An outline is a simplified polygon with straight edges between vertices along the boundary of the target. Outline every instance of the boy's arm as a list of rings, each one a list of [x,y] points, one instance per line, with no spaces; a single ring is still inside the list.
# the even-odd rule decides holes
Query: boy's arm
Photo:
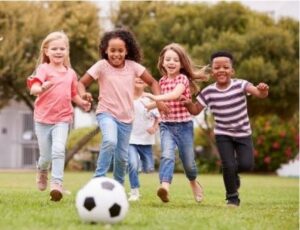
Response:
[[[260,83],[256,86],[255,86],[251,84],[247,84],[246,89],[245,87],[246,92],[259,98],[266,98],[268,95],[269,90],[269,86],[267,84],[263,83]]]
[[[191,99],[187,98],[188,97],[181,96],[180,100],[184,103],[184,105],[187,109],[191,115],[197,115],[204,109],[204,105],[203,107],[197,100],[194,104]]]

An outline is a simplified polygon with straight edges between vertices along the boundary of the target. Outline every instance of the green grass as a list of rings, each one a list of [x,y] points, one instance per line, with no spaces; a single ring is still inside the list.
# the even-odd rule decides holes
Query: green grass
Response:
[[[119,229],[126,230],[145,229],[154,230],[167,229],[174,230],[181,229],[185,230],[198,229],[212,230],[219,229],[228,229],[283,230],[293,230],[299,229],[299,180],[294,178],[282,178],[274,176],[248,175],[241,175],[242,186],[240,190],[241,206],[237,208],[229,208],[225,206],[223,181],[221,175],[200,175],[199,179],[205,190],[205,200],[200,204],[195,203],[188,183],[183,174],[175,174],[170,193],[171,202],[164,204],[156,196],[156,190],[158,186],[158,174],[141,174],[140,178],[142,186],[141,190],[142,196],[140,202],[130,203],[130,207],[126,217],[122,222],[112,226],[99,224],[94,225],[82,223],[77,214],[75,206],[75,196],[77,191],[92,177],[92,173],[84,173],[66,172],[64,186],[73,193],[69,196],[65,196],[63,200],[57,203],[49,201],[49,191],[39,192],[35,187],[35,172],[0,172],[0,179],[1,183],[0,190],[0,229],[9,230],[17,230],[22,229],[39,230],[54,229],[71,230],[82,229],[86,230],[93,229]],[[125,185],[128,192],[128,178]]]

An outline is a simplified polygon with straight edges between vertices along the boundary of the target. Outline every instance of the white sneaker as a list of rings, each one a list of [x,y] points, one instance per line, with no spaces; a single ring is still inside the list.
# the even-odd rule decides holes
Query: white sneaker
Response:
[[[139,191],[139,189],[137,188],[133,189],[131,189],[130,196],[128,200],[129,201],[138,201],[140,196]]]

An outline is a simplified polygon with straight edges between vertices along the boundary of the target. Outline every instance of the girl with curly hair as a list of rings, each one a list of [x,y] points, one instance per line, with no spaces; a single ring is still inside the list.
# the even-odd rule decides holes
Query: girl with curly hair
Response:
[[[96,111],[96,118],[102,133],[102,142],[97,162],[97,165],[94,177],[98,177],[105,176],[110,167],[112,159],[114,160],[113,175],[117,181],[123,184],[128,162],[128,154],[129,140],[132,127],[132,122],[134,118],[134,106],[133,106],[135,78],[141,78],[151,89],[154,94],[160,94],[160,89],[158,83],[145,68],[140,64],[141,58],[141,52],[133,34],[129,30],[123,29],[116,29],[105,33],[101,40],[99,48],[101,59],[90,68],[79,81],[78,90],[81,97],[91,101],[92,99],[91,94],[86,92],[86,88],[95,80],[98,82],[99,90],[98,105]],[[164,107],[164,104],[156,104],[162,111],[167,112],[167,107]]]

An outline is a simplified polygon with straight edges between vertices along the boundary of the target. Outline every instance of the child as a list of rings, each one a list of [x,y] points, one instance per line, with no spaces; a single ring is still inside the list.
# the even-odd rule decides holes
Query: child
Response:
[[[96,117],[100,128],[102,132],[102,142],[100,150],[95,173],[95,177],[105,176],[110,166],[112,156],[114,160],[114,178],[123,185],[128,161],[128,154],[129,140],[131,131],[134,112],[133,100],[134,86],[135,78],[139,77],[150,86],[152,91],[156,94],[161,93],[157,82],[142,65],[139,64],[141,57],[141,53],[137,43],[133,35],[130,31],[123,29],[118,29],[113,31],[105,33],[100,44],[100,54],[102,59],[95,63],[80,80],[78,87],[80,94],[83,98],[91,99],[91,95],[86,92],[86,88],[96,79],[99,86],[99,102],[96,111]],[[157,105],[167,113],[167,109],[161,104]]]
[[[216,124],[214,130],[218,150],[222,161],[223,177],[226,190],[226,195],[227,205],[237,207],[240,203],[238,190],[240,185],[240,180],[237,172],[249,170],[253,167],[253,147],[251,133],[251,129],[248,116],[247,109],[246,95],[250,94],[260,98],[264,98],[268,96],[268,91],[269,87],[264,83],[259,83],[256,87],[246,80],[236,79],[232,79],[234,74],[233,63],[233,57],[229,52],[219,51],[211,55],[212,75],[216,82],[203,89],[197,96],[197,101],[194,105],[190,99],[183,99],[189,112],[194,115],[199,114],[205,106],[210,108]]]
[[[197,181],[197,169],[194,157],[194,147],[193,124],[192,119],[188,111],[179,99],[183,95],[191,99],[190,86],[190,82],[196,78],[204,80],[204,74],[202,71],[196,72],[192,69],[192,64],[190,59],[185,50],[178,44],[172,43],[163,48],[160,54],[158,64],[158,68],[163,76],[159,82],[161,89],[162,95],[154,95],[147,93],[143,94],[149,97],[155,101],[159,101],[164,100],[171,111],[168,116],[162,115],[160,125],[161,146],[162,152],[159,171],[159,176],[161,185],[157,192],[157,194],[163,202],[169,202],[169,188],[172,181],[175,162],[175,151],[177,146],[179,152],[179,156],[182,162],[186,176],[190,182],[190,183],[196,202],[201,202],[203,198],[203,193],[201,185]]]
[[[141,78],[136,78],[135,82],[134,99],[134,119],[129,144],[129,162],[128,167],[131,190],[130,194],[129,201],[135,201],[139,200],[140,195],[139,190],[140,185],[138,175],[138,171],[140,167],[140,161],[142,164],[142,171],[148,173],[154,171],[154,163],[152,151],[152,146],[155,142],[155,134],[158,128],[159,121],[158,112],[157,110],[148,111],[147,107],[150,103],[149,98],[142,98],[143,93],[146,85]]]
[[[38,141],[40,153],[39,159],[37,165],[37,176],[36,180],[39,191],[44,191],[47,187],[47,176],[50,163],[52,163],[51,181],[50,188],[50,196],[52,201],[57,201],[61,200],[63,191],[62,185],[63,181],[66,143],[70,124],[73,118],[73,112],[72,101],[82,108],[87,112],[90,108],[90,103],[82,99],[77,93],[77,76],[75,72],[71,67],[69,59],[69,42],[67,36],[62,32],[52,32],[42,42],[38,64],[35,75],[31,79],[30,86],[30,93],[37,96],[35,103],[34,112],[35,129]]]

